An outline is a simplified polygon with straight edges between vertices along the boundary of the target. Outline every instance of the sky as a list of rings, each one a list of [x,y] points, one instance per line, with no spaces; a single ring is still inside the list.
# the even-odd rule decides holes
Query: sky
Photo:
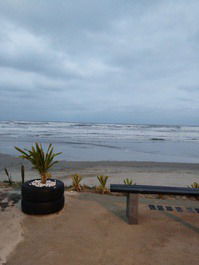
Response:
[[[0,0],[0,120],[57,121],[99,122],[153,124],[176,124],[199,125],[199,0],[129,0],[75,0],[71,1],[67,0]]]

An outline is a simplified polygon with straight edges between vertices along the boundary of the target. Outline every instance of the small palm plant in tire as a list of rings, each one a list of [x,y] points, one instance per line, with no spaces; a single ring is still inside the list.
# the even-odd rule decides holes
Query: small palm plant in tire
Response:
[[[54,164],[59,163],[53,159],[61,153],[55,153],[51,143],[48,147],[46,153],[41,144],[35,142],[35,146],[33,145],[30,150],[26,149],[21,149],[17,147],[14,148],[21,153],[20,157],[29,161],[32,163],[34,169],[36,169],[40,175],[40,179],[34,179],[23,183],[21,188],[22,198],[21,204],[23,212],[29,214],[48,214],[56,212],[61,210],[64,206],[64,184],[62,181],[55,179],[49,179],[50,175],[49,170]]]

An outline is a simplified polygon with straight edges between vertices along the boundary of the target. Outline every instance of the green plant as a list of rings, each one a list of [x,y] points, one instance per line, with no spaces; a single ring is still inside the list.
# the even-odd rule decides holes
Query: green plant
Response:
[[[81,187],[80,183],[82,179],[82,177],[77,174],[76,173],[73,177],[72,175],[72,188],[77,191],[81,191],[82,187]]]
[[[109,177],[110,176],[97,176],[98,180],[100,184],[100,186],[98,188],[103,194],[107,191],[106,184]]]
[[[22,185],[24,183],[25,177],[25,169],[24,165],[21,165],[21,173]]]
[[[8,178],[8,181],[11,186],[12,184],[13,183],[11,174],[8,172],[7,168],[4,168],[4,170]]]
[[[21,153],[23,154],[19,157],[21,157],[31,162],[33,166],[39,173],[41,177],[41,181],[44,185],[45,184],[47,179],[49,176],[48,170],[55,164],[59,162],[57,161],[53,161],[55,157],[62,153],[54,153],[53,150],[52,144],[49,145],[46,153],[45,153],[41,144],[37,143],[34,144],[30,150],[24,149],[24,150],[17,147],[14,148]]]
[[[199,189],[199,183],[195,182],[193,182],[190,187],[193,188]]]
[[[124,184],[129,185],[135,185],[135,183],[133,183],[133,180],[128,178],[126,178],[125,180],[124,178],[124,182],[123,180]]]

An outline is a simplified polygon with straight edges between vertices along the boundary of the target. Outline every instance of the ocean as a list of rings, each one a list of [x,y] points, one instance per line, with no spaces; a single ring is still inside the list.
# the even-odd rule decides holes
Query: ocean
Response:
[[[109,161],[144,161],[167,162],[178,162],[199,163],[199,126],[178,126],[156,125],[117,124],[78,123],[64,122],[38,122],[16,121],[0,121],[0,153],[15,155],[19,155],[14,146],[29,148],[35,142],[39,142],[43,144],[45,148],[51,142],[54,146],[56,152],[63,152],[57,159],[71,161],[100,161],[104,160]]]

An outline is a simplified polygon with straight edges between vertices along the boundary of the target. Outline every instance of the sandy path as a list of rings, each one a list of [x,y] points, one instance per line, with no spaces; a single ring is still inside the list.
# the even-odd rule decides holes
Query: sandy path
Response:
[[[182,224],[173,219],[161,212],[154,212],[149,210],[146,204],[140,204],[139,225],[127,225],[125,217],[125,201],[123,197],[119,197],[93,194],[81,194],[76,196],[67,196],[67,202],[63,211],[58,214],[40,217],[34,216],[29,216],[23,220],[24,240],[17,247],[8,260],[7,265],[19,265],[23,264],[30,265],[36,264],[39,265],[61,265],[65,264],[70,265],[91,265],[95,264],[106,265],[152,265],[156,264],[163,265],[194,265],[198,264],[199,255],[198,251],[199,237],[199,233]],[[198,227],[199,218],[199,214],[183,213],[179,214],[175,213],[179,218],[195,227]]]
[[[5,264],[7,256],[10,254],[17,245],[23,238],[23,231],[21,225],[22,219],[23,221],[24,216],[19,208],[19,203],[17,207],[9,207],[4,211],[0,211],[0,265],[1,265]]]

